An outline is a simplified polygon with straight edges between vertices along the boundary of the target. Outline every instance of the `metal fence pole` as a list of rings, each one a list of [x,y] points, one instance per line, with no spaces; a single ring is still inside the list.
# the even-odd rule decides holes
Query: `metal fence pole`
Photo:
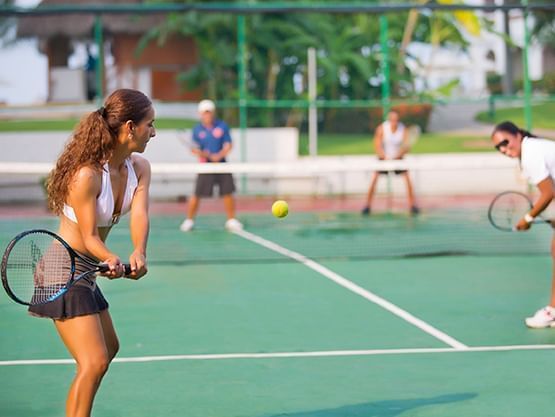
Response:
[[[316,100],[317,96],[316,48],[310,47],[308,50],[308,86],[309,112],[308,119],[309,123],[308,127],[309,133],[309,156],[317,156],[318,150],[318,143],[317,145],[318,137],[317,114]]]
[[[102,106],[104,98],[104,53],[103,30],[103,24],[101,15],[95,15],[94,28],[95,43],[96,43],[98,50],[98,58],[96,61],[95,76],[96,74],[96,100],[98,107]]]
[[[379,19],[380,25],[380,34],[381,54],[382,84],[381,88],[382,94],[382,101],[384,119],[391,107],[390,98],[390,69],[389,65],[388,34],[388,23],[386,15],[382,14]]]
[[[239,116],[240,138],[240,145],[241,149],[240,158],[241,162],[246,162],[247,157],[246,140],[247,118],[247,102],[246,79],[246,22],[245,15],[239,14],[237,17],[237,29],[238,55],[237,59],[238,63],[238,78],[239,100]],[[241,175],[241,187],[244,193],[247,189],[246,175]]]
[[[524,101],[524,117],[527,131],[533,130],[532,129],[531,95],[532,91],[530,78],[529,75],[528,59],[530,36],[528,25],[528,15],[529,13],[527,8],[528,4],[528,0],[522,0],[521,4],[526,7],[523,11],[524,39],[524,46],[522,55],[523,73]]]

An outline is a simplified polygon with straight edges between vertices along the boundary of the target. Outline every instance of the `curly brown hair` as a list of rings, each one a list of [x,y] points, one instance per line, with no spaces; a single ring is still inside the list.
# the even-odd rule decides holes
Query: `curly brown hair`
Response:
[[[50,172],[46,184],[49,208],[56,214],[61,214],[66,200],[70,184],[76,172],[83,166],[89,166],[99,171],[110,158],[117,143],[118,132],[125,123],[130,120],[137,124],[144,119],[152,106],[151,100],[140,91],[129,89],[120,89],[115,91],[107,98],[103,107],[87,115],[80,121],[57,161],[54,169]]]

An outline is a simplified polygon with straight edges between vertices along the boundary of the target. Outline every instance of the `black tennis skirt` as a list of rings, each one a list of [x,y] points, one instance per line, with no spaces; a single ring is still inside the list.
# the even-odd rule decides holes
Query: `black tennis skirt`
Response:
[[[42,304],[29,306],[28,312],[32,315],[38,317],[54,319],[65,319],[85,315],[94,314],[107,309],[109,306],[100,289],[96,283],[96,277],[92,276],[78,281],[64,294],[53,301]],[[76,258],[75,265],[75,277],[90,269],[81,261]],[[64,275],[69,277],[70,265],[68,264],[63,270]]]

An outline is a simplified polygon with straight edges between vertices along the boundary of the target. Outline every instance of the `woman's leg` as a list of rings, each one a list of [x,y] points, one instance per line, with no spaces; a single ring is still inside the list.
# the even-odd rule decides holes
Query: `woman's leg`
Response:
[[[103,321],[100,314],[92,314],[61,320],[55,320],[55,325],[62,340],[77,363],[76,374],[69,391],[66,403],[66,417],[90,417],[93,401],[101,381],[108,368],[111,359],[110,355],[115,354],[112,347],[108,348],[104,334]]]
[[[371,207],[372,201],[380,174],[379,172],[374,172],[367,194],[366,203],[366,205],[363,210],[363,214],[369,214]]]
[[[405,178],[407,190],[408,201],[409,205],[409,209],[412,210],[417,207],[413,188],[410,176],[409,175],[408,171],[403,173],[403,175]]]
[[[116,355],[119,350],[119,341],[110,315],[108,309],[107,309],[100,312],[99,315],[104,335],[105,343],[108,353],[110,363]]]

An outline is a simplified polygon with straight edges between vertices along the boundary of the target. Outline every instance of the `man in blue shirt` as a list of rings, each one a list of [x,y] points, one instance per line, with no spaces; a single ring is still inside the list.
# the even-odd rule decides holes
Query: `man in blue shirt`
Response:
[[[198,109],[200,117],[200,123],[193,128],[193,138],[194,146],[191,152],[197,156],[202,163],[226,163],[226,157],[232,149],[232,142],[228,125],[224,122],[215,118],[215,103],[210,100],[202,100],[199,104]],[[243,226],[235,217],[235,203],[233,195],[235,188],[233,177],[230,173],[207,173],[209,174],[198,174],[194,194],[191,198],[188,208],[187,217],[180,226],[180,231],[187,232],[193,229],[195,219],[201,197],[213,197],[214,185],[218,186],[220,196],[222,196],[227,217],[225,228],[230,231],[241,230]]]

